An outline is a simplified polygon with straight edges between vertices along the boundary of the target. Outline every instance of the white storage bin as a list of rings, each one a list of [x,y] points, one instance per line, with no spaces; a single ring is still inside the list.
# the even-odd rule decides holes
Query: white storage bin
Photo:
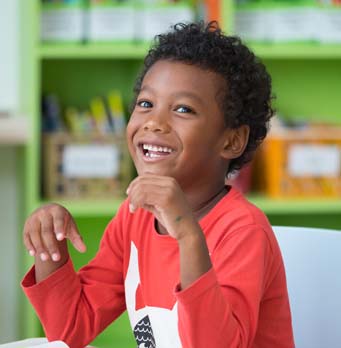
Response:
[[[182,22],[186,23],[194,21],[194,12],[193,7],[188,4],[188,2],[168,4],[145,5],[138,8],[136,14],[136,38],[143,41],[147,41],[153,39],[157,35],[165,32],[169,30],[171,26],[177,23]]]
[[[84,40],[84,31],[85,9],[83,1],[76,1],[68,3],[42,3],[41,20],[41,41],[62,42],[78,42]]]
[[[115,41],[130,41],[134,39],[135,27],[135,6],[133,1],[125,1],[123,4],[122,1],[113,0],[102,4],[98,4],[91,0],[88,12],[87,25],[87,39],[90,41],[106,42]]]

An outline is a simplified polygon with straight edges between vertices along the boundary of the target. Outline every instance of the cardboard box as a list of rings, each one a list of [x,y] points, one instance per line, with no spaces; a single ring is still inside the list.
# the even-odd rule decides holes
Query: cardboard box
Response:
[[[111,135],[102,136],[94,135],[90,136],[86,135],[70,135],[66,133],[51,133],[43,135],[43,186],[44,196],[49,199],[94,199],[113,198],[119,196],[123,196],[128,185],[132,178],[132,166],[131,162],[124,138]]]
[[[264,188],[267,195],[273,198],[281,198],[285,197],[296,198],[318,197],[341,198],[341,127],[310,127],[306,129],[296,130],[284,129],[280,131],[272,131],[262,146],[260,153],[261,166],[258,165],[258,176],[263,182]]]

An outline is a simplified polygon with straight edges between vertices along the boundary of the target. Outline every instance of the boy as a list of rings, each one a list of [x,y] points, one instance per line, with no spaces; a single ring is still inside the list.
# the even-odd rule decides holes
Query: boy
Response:
[[[127,308],[138,347],[177,348],[212,348],[233,347],[290,348],[294,347],[284,268],[278,245],[266,217],[237,191],[224,183],[226,175],[246,163],[266,135],[269,120],[273,113],[271,107],[271,80],[264,67],[238,38],[224,36],[215,23],[176,25],[171,32],[157,37],[157,44],[149,51],[135,89],[135,102],[127,130],[128,146],[139,176],[131,182],[127,190],[128,197],[106,229],[97,256],[76,274],[67,251],[67,237],[80,252],[85,251],[85,247],[70,214],[61,206],[54,204],[42,207],[32,214],[25,224],[24,233],[25,246],[35,258],[35,265],[24,278],[22,285],[38,314],[49,339],[62,339],[73,348],[83,347]]]

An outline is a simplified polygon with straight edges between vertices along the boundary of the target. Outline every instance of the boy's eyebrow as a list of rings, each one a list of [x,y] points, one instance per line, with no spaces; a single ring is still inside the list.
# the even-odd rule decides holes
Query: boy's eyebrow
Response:
[[[186,97],[193,99],[194,99],[201,104],[203,104],[203,102],[201,98],[195,94],[191,92],[187,91],[181,91],[173,93],[170,95],[175,98]],[[141,88],[140,92],[144,91],[149,92],[155,94],[156,94],[154,89],[151,87],[147,85],[145,85]]]
[[[172,96],[176,98],[185,97],[187,97],[195,100],[201,104],[203,104],[203,102],[201,98],[195,94],[188,91],[178,91],[180,92],[173,93]]]

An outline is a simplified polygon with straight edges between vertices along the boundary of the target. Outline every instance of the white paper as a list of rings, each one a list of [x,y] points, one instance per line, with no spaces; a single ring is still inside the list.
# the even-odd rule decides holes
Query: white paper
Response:
[[[56,341],[48,342],[46,338],[29,338],[31,339],[27,339],[19,341],[8,343],[2,344],[1,343],[0,348],[69,348],[69,346],[65,343],[61,341]]]
[[[91,145],[71,145],[65,146],[63,154],[63,173],[66,177],[85,178],[107,178],[116,177],[119,173],[120,156],[118,148],[113,145],[108,145],[95,144]]]
[[[288,170],[290,175],[296,177],[302,177],[306,176],[317,177],[336,177],[340,175],[341,157],[341,152],[337,145],[316,145],[299,144],[290,146],[288,154]]]

